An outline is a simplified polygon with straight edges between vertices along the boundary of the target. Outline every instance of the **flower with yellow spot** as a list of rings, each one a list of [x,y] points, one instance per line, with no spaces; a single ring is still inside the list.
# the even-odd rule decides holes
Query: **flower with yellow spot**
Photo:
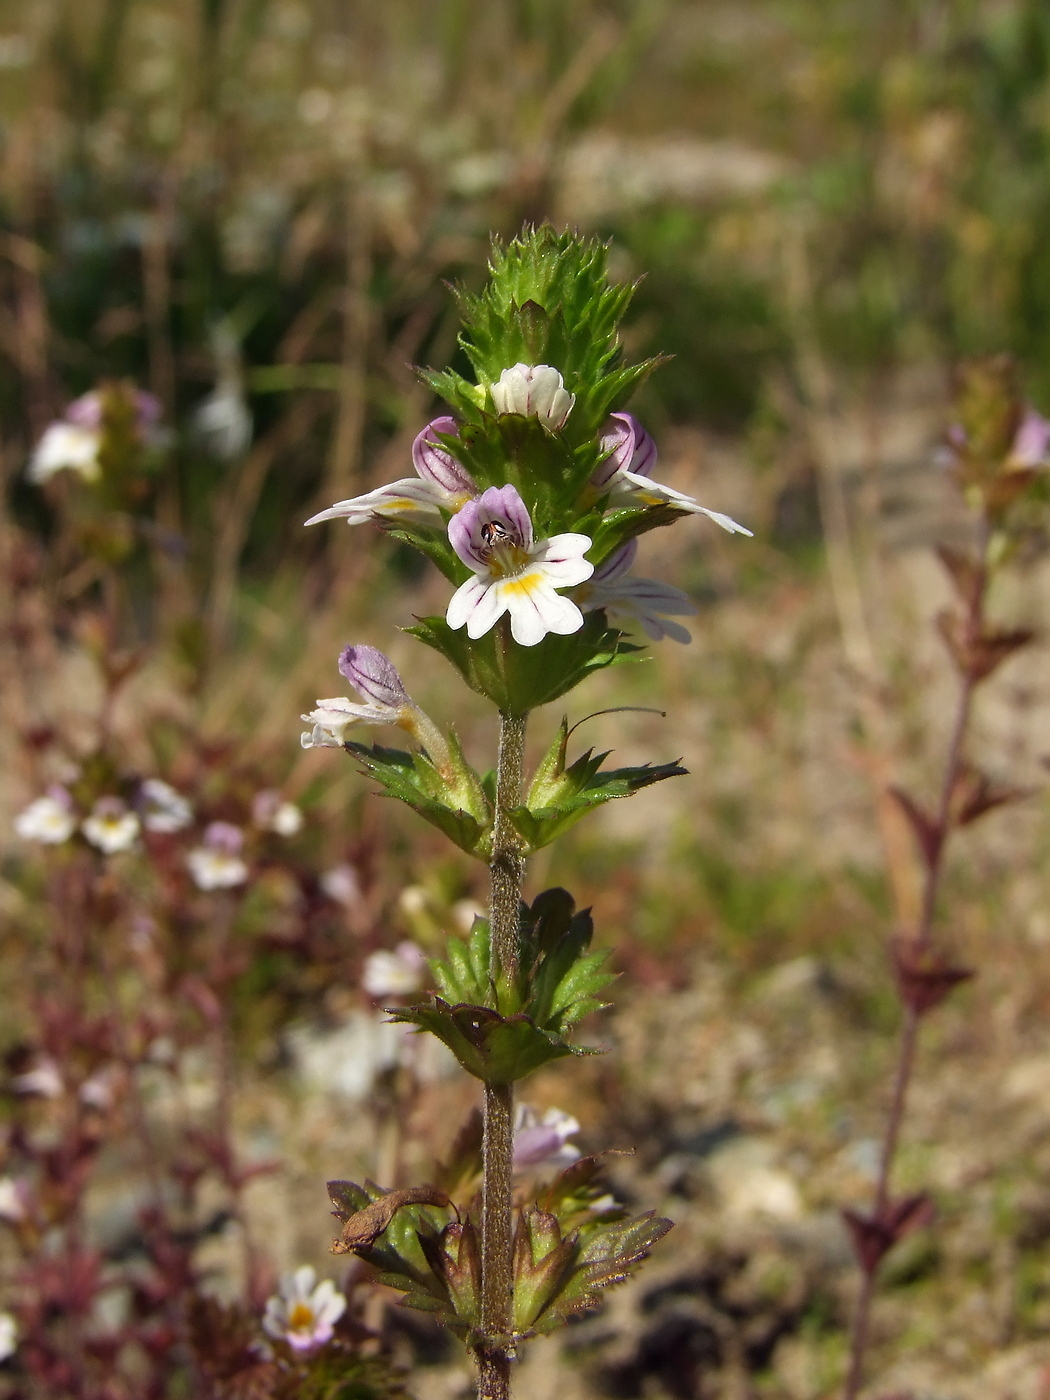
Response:
[[[303,1352],[325,1344],[332,1338],[335,1324],[345,1311],[346,1299],[329,1279],[316,1283],[316,1273],[312,1266],[304,1265],[292,1272],[281,1276],[277,1293],[268,1299],[262,1326],[269,1336],[287,1343],[293,1350]]]
[[[483,636],[505,614],[509,612],[512,638],[522,646],[535,646],[548,633],[568,635],[583,627],[583,616],[576,604],[555,590],[579,584],[591,576],[594,566],[583,557],[593,541],[584,534],[565,533],[535,542],[530,514],[516,489],[510,484],[491,488],[465,506],[448,523],[449,540],[458,556],[475,574],[460,586],[449,603],[445,621],[452,630],[465,626],[471,640]]]

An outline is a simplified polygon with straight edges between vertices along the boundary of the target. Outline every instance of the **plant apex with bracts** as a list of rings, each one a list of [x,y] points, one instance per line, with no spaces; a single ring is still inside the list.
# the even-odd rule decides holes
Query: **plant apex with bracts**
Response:
[[[656,580],[628,577],[642,534],[702,514],[732,533],[750,533],[728,517],[653,479],[656,444],[623,405],[656,363],[624,364],[616,330],[634,289],[608,282],[604,244],[543,228],[494,246],[489,284],[479,295],[457,292],[473,382],[454,371],[424,371],[421,378],[448,406],[417,434],[411,453],[415,475],[336,504],[307,522],[372,523],[422,552],[446,577],[451,591],[444,615],[420,619],[408,632],[447,659],[464,681],[500,711],[496,774],[484,779],[468,761],[453,729],[442,731],[412,700],[392,662],[372,646],[347,647],[338,668],[361,698],[321,699],[305,719],[304,747],[345,748],[389,794],[405,802],[490,869],[491,902],[466,939],[454,938],[425,974],[413,943],[367,966],[368,988],[403,1001],[389,1015],[437,1036],[484,1087],[483,1130],[462,1132],[438,1185],[393,1189],[333,1181],[328,1188],[343,1229],[335,1251],[356,1253],[403,1293],[405,1304],[435,1313],[476,1354],[481,1400],[506,1400],[519,1346],[597,1303],[602,1289],[624,1280],[671,1224],[648,1213],[631,1219],[611,1195],[598,1158],[579,1158],[572,1115],[515,1108],[514,1085],[551,1060],[597,1052],[573,1038],[577,1023],[604,1004],[606,954],[591,948],[592,921],[564,889],[549,890],[523,901],[526,858],[602,803],[686,771],[674,762],[611,770],[589,751],[570,761],[566,720],[532,775],[524,771],[527,715],[640,649],[628,630],[687,642],[688,633],[670,618],[696,610],[684,592]],[[413,753],[358,743],[348,733],[367,724],[399,727],[415,741]],[[543,1167],[562,1169],[534,1204],[521,1199],[521,1185]],[[274,1300],[274,1327],[286,1328],[287,1304]]]

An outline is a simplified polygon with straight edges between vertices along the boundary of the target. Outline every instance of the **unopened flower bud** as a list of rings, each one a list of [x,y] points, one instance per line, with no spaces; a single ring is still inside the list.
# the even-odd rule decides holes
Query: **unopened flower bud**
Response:
[[[447,414],[433,419],[415,438],[412,448],[412,460],[418,477],[435,485],[452,496],[472,497],[476,492],[475,482],[453,455],[437,441],[436,435],[458,436],[458,425],[455,419]]]
[[[519,363],[503,371],[498,382],[492,385],[490,391],[497,414],[515,414],[538,418],[546,427],[555,430],[563,426],[575,402],[575,396],[565,389],[563,378],[557,369],[548,365],[531,366]]]

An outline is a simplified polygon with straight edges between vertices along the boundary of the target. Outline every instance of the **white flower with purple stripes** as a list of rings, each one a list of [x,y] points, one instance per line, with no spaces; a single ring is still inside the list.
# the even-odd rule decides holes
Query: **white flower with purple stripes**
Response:
[[[610,622],[624,628],[633,623],[639,624],[653,642],[668,637],[683,644],[691,642],[690,633],[681,625],[668,619],[673,616],[696,614],[696,607],[681,589],[649,578],[626,577],[637,552],[637,539],[632,539],[616,551],[597,568],[592,578],[575,593],[576,600],[584,613],[604,609]]]
[[[412,460],[418,476],[399,480],[359,496],[342,501],[315,515],[304,523],[310,525],[331,519],[344,518],[351,525],[375,521],[399,522],[440,527],[444,519],[442,512],[454,513],[477,494],[477,487],[468,472],[437,439],[437,435],[458,436],[458,424],[454,418],[446,415],[433,420],[417,435],[412,448]]]
[[[749,535],[753,533],[730,517],[702,506],[691,497],[668,486],[651,480],[650,475],[656,464],[657,452],[654,441],[634,416],[624,411],[610,414],[600,440],[602,450],[607,454],[591,478],[591,484],[602,495],[608,495],[609,508],[669,505],[684,512],[703,514],[729,532]]]
[[[535,542],[530,515],[516,488],[511,485],[489,488],[479,498],[466,504],[448,523],[449,539],[458,557],[473,570],[473,576],[460,586],[450,602],[445,619],[452,630],[465,626],[469,637],[476,640],[489,631],[504,614],[509,613],[512,638],[522,646],[536,646],[548,633],[568,635],[583,627],[584,617],[576,604],[555,590],[584,582],[593,572],[593,565],[583,557],[593,541],[584,534],[565,533]]]

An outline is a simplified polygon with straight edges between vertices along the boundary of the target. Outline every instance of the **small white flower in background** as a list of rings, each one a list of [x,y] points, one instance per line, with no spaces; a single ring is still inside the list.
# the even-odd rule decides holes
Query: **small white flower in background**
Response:
[[[406,940],[398,944],[394,951],[380,950],[369,955],[365,962],[361,986],[371,996],[375,998],[410,995],[421,988],[427,960],[422,949],[413,942]]]
[[[470,898],[465,898],[454,902],[451,911],[453,919],[456,925],[463,933],[468,934],[472,932],[476,919],[485,917],[485,911],[480,903]]]
[[[537,645],[547,633],[571,634],[583,627],[583,616],[576,604],[555,590],[584,582],[593,572],[593,565],[583,557],[592,540],[584,534],[565,533],[534,542],[531,518],[517,490],[509,484],[501,488],[491,487],[449,521],[448,535],[456,554],[475,574],[458,588],[447,608],[446,623],[454,630],[466,625],[467,635],[474,640],[488,632],[505,612],[510,614],[512,637],[522,646]]]
[[[538,418],[548,428],[555,430],[563,427],[575,402],[575,396],[566,390],[561,374],[556,368],[546,365],[531,366],[520,363],[502,371],[499,381],[489,387],[497,415],[516,414]]]
[[[70,469],[89,482],[97,481],[100,475],[98,456],[102,438],[98,430],[86,429],[65,421],[55,421],[47,427],[32,454],[27,469],[27,479],[37,485],[43,484],[60,471]]]
[[[0,1177],[0,1220],[12,1224],[17,1224],[27,1219],[29,1204],[29,1193],[25,1182],[9,1176]]]
[[[634,416],[624,411],[610,414],[600,440],[602,448],[608,455],[591,477],[591,485],[603,495],[609,494],[609,508],[670,505],[681,511],[705,515],[730,533],[753,534],[730,517],[702,506],[690,496],[650,479],[657,455],[654,441]]]
[[[81,832],[90,843],[105,854],[112,855],[130,850],[135,844],[141,830],[141,826],[138,816],[129,810],[121,799],[114,797],[104,797],[97,800],[90,815],[81,823]]]
[[[359,878],[353,866],[348,863],[344,863],[322,874],[319,883],[323,892],[331,899],[347,908],[353,908],[361,902],[362,892]]]
[[[626,577],[637,553],[638,541],[633,538],[597,567],[592,578],[576,591],[575,599],[584,613],[603,608],[612,624],[622,627],[638,622],[651,640],[660,640],[665,636],[684,644],[691,642],[689,630],[679,624],[668,620],[669,616],[696,614],[696,607],[682,590],[652,579]]]
[[[17,1347],[18,1328],[15,1319],[10,1313],[0,1311],[0,1362],[6,1360],[15,1354]]]
[[[296,804],[282,799],[278,793],[272,790],[266,790],[257,794],[253,801],[252,810],[252,819],[254,824],[261,829],[271,831],[285,838],[294,837],[303,827],[303,814]]]
[[[253,419],[238,381],[228,380],[219,384],[194,410],[193,419],[194,427],[213,455],[223,460],[232,460],[242,455],[250,445],[253,427]]]
[[[253,419],[244,395],[242,358],[237,337],[228,322],[222,321],[211,330],[211,341],[216,367],[216,382],[214,391],[198,404],[193,413],[193,427],[214,457],[232,461],[246,452],[252,441]]]
[[[365,645],[345,647],[338,662],[339,671],[364,698],[365,704],[356,703],[343,696],[318,700],[315,710],[300,717],[313,728],[301,735],[302,748],[323,747],[342,748],[346,729],[355,724],[397,725],[412,733],[439,764],[447,753],[447,746],[434,725],[410,698],[393,663],[376,648]]]
[[[64,1093],[64,1086],[62,1077],[54,1060],[49,1057],[41,1057],[32,1068],[15,1076],[10,1083],[14,1093],[47,1098],[58,1098]]]
[[[89,482],[98,481],[101,471],[99,452],[102,445],[104,410],[103,394],[93,389],[67,405],[63,417],[47,427],[32,455],[27,470],[27,478],[39,486],[61,470],[70,469]],[[132,394],[137,429],[141,443],[158,444],[162,437],[158,429],[161,407],[157,398],[143,391],[114,386],[111,392]]]
[[[543,1166],[566,1167],[578,1160],[581,1153],[567,1140],[581,1129],[575,1118],[555,1108],[547,1109],[541,1118],[529,1104],[519,1103],[516,1114],[513,1144],[513,1164],[516,1172]]]
[[[64,788],[55,786],[47,794],[34,800],[14,819],[14,830],[20,838],[45,844],[62,844],[71,837],[77,825],[71,797]]]
[[[184,829],[193,822],[193,809],[189,802],[169,784],[160,779],[150,778],[142,783],[139,794],[142,811],[142,821],[145,829],[159,833],[174,833]]]
[[[209,824],[205,831],[203,845],[189,852],[186,859],[191,876],[198,888],[204,891],[233,888],[246,882],[250,870],[241,856],[244,838],[243,832],[231,823],[217,821]]]
[[[111,1065],[100,1069],[86,1079],[79,1087],[78,1097],[83,1104],[103,1112],[109,1111],[116,1102],[122,1078],[119,1067]]]
[[[295,1351],[307,1351],[326,1343],[332,1338],[335,1324],[345,1311],[346,1299],[328,1278],[316,1284],[316,1272],[312,1266],[306,1265],[281,1276],[277,1293],[268,1299],[262,1326],[269,1336],[284,1341]]]
[[[305,524],[310,525],[331,519],[345,518],[350,525],[383,520],[441,527],[445,521],[442,512],[454,513],[478,493],[476,484],[465,469],[437,439],[438,434],[448,437],[458,437],[458,423],[448,415],[431,420],[417,436],[412,446],[412,458],[417,476],[396,481],[359,496],[337,503],[307,520]]]

